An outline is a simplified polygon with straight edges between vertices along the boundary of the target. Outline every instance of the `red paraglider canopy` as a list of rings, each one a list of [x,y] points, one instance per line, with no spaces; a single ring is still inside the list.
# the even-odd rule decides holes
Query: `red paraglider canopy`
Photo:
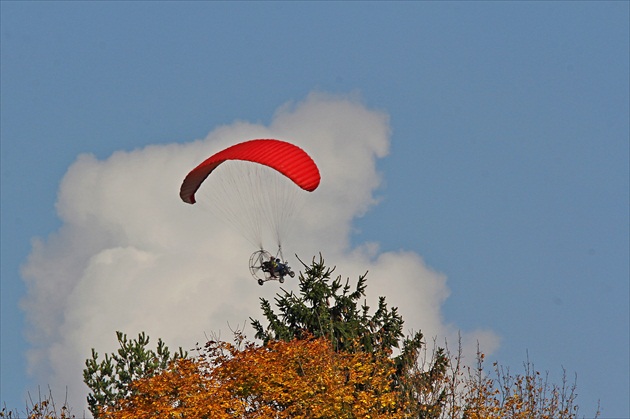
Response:
[[[194,168],[185,178],[180,189],[180,197],[184,202],[192,204],[196,203],[195,194],[205,179],[222,163],[227,160],[244,160],[264,165],[273,168],[290,179],[301,188],[310,192],[316,189],[320,182],[320,173],[312,158],[302,149],[290,143],[274,139],[256,139],[234,145],[213,155]]]

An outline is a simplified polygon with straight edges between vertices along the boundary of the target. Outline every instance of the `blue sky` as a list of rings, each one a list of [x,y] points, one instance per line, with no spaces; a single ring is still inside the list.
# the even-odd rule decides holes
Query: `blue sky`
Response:
[[[60,269],[66,248],[53,240],[73,219],[60,217],[58,210],[71,215],[73,199],[60,199],[61,184],[75,185],[70,168],[85,178],[91,167],[112,168],[118,156],[150,160],[152,147],[193,146],[196,140],[219,141],[220,126],[238,133],[238,120],[256,125],[251,134],[279,127],[281,115],[317,130],[328,122],[317,118],[312,92],[353,99],[353,113],[347,120],[384,125],[377,115],[387,115],[388,137],[369,144],[373,161],[339,160],[340,178],[354,171],[380,176],[381,183],[369,190],[380,201],[363,214],[359,202],[349,210],[350,247],[329,261],[343,271],[346,255],[363,244],[377,242],[381,253],[410,251],[444,279],[449,294],[432,313],[440,318],[435,324],[468,331],[488,330],[501,341],[490,357],[518,371],[527,354],[537,367],[557,377],[562,366],[578,376],[579,401],[584,415],[592,415],[599,398],[604,419],[629,417],[629,181],[629,2],[350,2],[346,3],[82,2],[1,2],[1,284],[2,288],[1,399],[10,407],[22,406],[25,390],[47,385],[45,366],[29,377],[27,354],[33,346],[59,343],[28,322],[19,301],[38,301],[33,296],[70,271]],[[76,286],[55,315],[68,319],[84,312],[72,310],[73,300],[86,285]],[[392,306],[408,282],[394,276],[387,279]],[[23,266],[39,269],[29,292],[20,272]],[[41,238],[46,256],[33,261],[33,238]],[[309,110],[285,114],[287,103]],[[87,152],[94,158],[77,165],[78,158]],[[363,151],[360,138],[347,143]],[[67,332],[69,323],[47,332]],[[336,201],[330,211],[347,210]],[[101,332],[113,336],[114,328]]]

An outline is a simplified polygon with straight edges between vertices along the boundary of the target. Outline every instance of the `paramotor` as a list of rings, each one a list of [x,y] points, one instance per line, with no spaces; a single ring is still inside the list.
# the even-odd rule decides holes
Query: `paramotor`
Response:
[[[259,285],[263,285],[266,281],[277,280],[281,283],[283,283],[286,275],[294,278],[295,274],[291,269],[286,261],[286,260],[281,259],[281,253],[275,256],[262,249],[253,253],[250,258],[249,264],[250,272],[257,281]]]
[[[185,203],[194,204],[198,201],[208,208],[216,215],[227,221],[259,249],[251,256],[249,265],[252,276],[261,284],[267,281],[276,279],[283,283],[285,275],[293,276],[291,271],[276,271],[272,265],[288,266],[282,256],[282,241],[290,226],[291,220],[300,207],[299,203],[305,192],[312,192],[318,187],[321,178],[318,167],[310,156],[301,148],[293,144],[275,139],[255,139],[231,146],[210,156],[187,174],[180,188],[180,197]],[[276,256],[264,250],[266,237],[270,233],[278,249]]]

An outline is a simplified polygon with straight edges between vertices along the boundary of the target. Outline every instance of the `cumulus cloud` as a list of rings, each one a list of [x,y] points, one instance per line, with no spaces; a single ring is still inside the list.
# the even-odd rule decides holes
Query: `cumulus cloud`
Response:
[[[68,170],[61,183],[56,207],[62,227],[45,240],[36,240],[22,273],[28,289],[23,305],[27,318],[27,335],[32,345],[28,356],[28,367],[38,382],[56,389],[68,389],[71,406],[84,406],[87,389],[82,382],[83,363],[94,347],[101,353],[115,351],[115,330],[134,336],[143,330],[153,338],[162,337],[169,346],[189,348],[204,340],[204,332],[220,333],[228,339],[230,327],[244,326],[250,316],[260,318],[259,297],[271,299],[278,290],[276,282],[259,287],[250,276],[246,264],[253,247],[228,225],[196,207],[184,204],[178,197],[179,186],[186,173],[209,155],[233,143],[255,138],[282,138],[305,148],[319,165],[323,182],[296,216],[289,250],[307,260],[321,251],[328,263],[337,265],[337,272],[354,280],[368,269],[368,299],[373,305],[382,294],[391,306],[398,306],[409,330],[422,330],[427,337],[456,338],[458,327],[445,321],[440,310],[449,293],[445,276],[427,266],[419,255],[408,251],[380,252],[377,242],[351,246],[352,221],[375,205],[374,191],[382,181],[375,162],[388,154],[390,131],[387,114],[366,108],[359,99],[317,94],[279,108],[269,126],[240,122],[215,128],[206,138],[181,144],[155,145],[132,151],[117,152],[105,160],[82,154]],[[480,341],[488,352],[497,346],[497,337],[489,331],[464,332],[464,343]],[[286,281],[285,289],[297,289],[294,281]],[[295,267],[298,261],[289,259]]]

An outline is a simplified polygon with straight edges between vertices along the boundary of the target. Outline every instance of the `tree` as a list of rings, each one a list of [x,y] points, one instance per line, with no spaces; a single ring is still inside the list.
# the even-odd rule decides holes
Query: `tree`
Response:
[[[570,382],[564,370],[560,384],[551,383],[548,374],[541,374],[528,359],[524,364],[524,373],[514,374],[509,369],[494,362],[489,372],[484,365],[486,357],[481,351],[477,351],[475,368],[462,365],[462,349],[460,341],[455,354],[434,345],[431,351],[424,347],[415,364],[406,377],[417,384],[409,387],[417,391],[411,398],[419,400],[418,404],[410,403],[409,417],[420,418],[456,419],[578,419],[579,409],[577,404],[576,379]],[[440,356],[445,356],[448,361],[447,367],[429,380],[425,380],[427,368]],[[600,417],[598,408],[595,418]]]
[[[369,315],[369,307],[363,303],[359,311],[360,299],[365,298],[366,280],[367,273],[360,276],[354,291],[350,291],[349,280],[342,285],[341,275],[331,281],[331,276],[335,269],[326,267],[320,254],[319,262],[314,260],[310,266],[304,265],[304,273],[300,273],[299,279],[300,295],[285,291],[275,299],[280,313],[279,315],[274,312],[268,300],[261,298],[261,308],[269,324],[265,329],[258,320],[250,319],[256,332],[256,337],[266,343],[272,340],[289,340],[307,335],[329,338],[335,350],[349,351],[354,349],[356,340],[361,342],[361,349],[369,352],[388,351],[397,347],[402,336],[403,320],[395,308],[389,311],[384,297],[380,297],[378,309],[373,315]]]
[[[98,362],[98,353],[92,348],[92,358],[85,361],[86,367],[83,371],[84,382],[91,390],[87,397],[90,412],[94,415],[94,418],[99,418],[99,411],[104,407],[114,405],[118,400],[129,396],[134,392],[130,385],[132,381],[152,376],[168,367],[170,362],[182,358],[186,358],[187,354],[181,348],[171,356],[171,352],[161,339],[158,340],[156,351],[148,349],[149,339],[144,332],[139,334],[137,339],[128,340],[126,334],[117,331],[116,335],[120,347],[117,352],[110,355],[106,354],[104,360]]]
[[[25,418],[26,419],[74,419],[76,416],[72,414],[71,409],[68,405],[66,400],[58,407],[53,398],[52,390],[49,388],[48,394],[43,394],[38,390],[38,397],[34,400],[29,391],[24,412],[20,412],[16,409],[10,410],[4,405],[0,411],[0,418],[15,419]]]
[[[207,344],[203,357],[197,360],[181,359],[174,361],[168,369],[154,376],[137,380],[132,385],[133,393],[114,406],[105,406],[99,417],[110,419],[135,418],[319,418],[402,418],[403,412],[397,404],[396,392],[391,385],[391,377],[395,368],[390,358],[360,351],[352,352],[336,352],[327,338],[304,337],[303,339],[272,341],[261,347],[247,342],[244,346],[212,341]]]
[[[478,352],[476,369],[470,370],[464,380],[464,388],[462,392],[462,404],[452,411],[462,415],[452,416],[467,419],[574,419],[578,417],[579,408],[576,402],[576,381],[569,382],[564,369],[560,385],[549,383],[548,374],[541,374],[528,359],[524,364],[524,374],[512,374],[509,369],[501,366],[497,362],[493,363],[494,376],[488,375],[484,369],[483,365],[485,358],[484,353]],[[598,411],[595,417],[600,416]]]
[[[335,268],[327,268],[320,253],[319,260],[313,259],[310,266],[303,263],[304,272],[299,275],[299,295],[285,291],[276,298],[276,305],[280,313],[276,315],[268,300],[261,298],[261,307],[268,324],[266,328],[257,320],[251,319],[257,337],[267,343],[274,340],[288,340],[309,335],[328,338],[336,351],[363,351],[376,354],[392,354],[395,349],[400,349],[400,354],[393,358],[395,373],[392,378],[392,385],[398,389],[399,403],[405,406],[409,417],[428,418],[438,418],[446,395],[443,381],[449,361],[443,349],[439,349],[425,370],[420,371],[416,367],[423,344],[423,336],[420,331],[406,338],[402,333],[404,321],[394,306],[390,311],[383,296],[379,297],[378,309],[373,314],[369,314],[369,307],[364,303],[360,305],[360,300],[365,298],[367,272],[359,277],[356,286],[352,292],[348,280],[342,285],[341,275],[331,280]],[[422,397],[429,391],[436,397]]]

